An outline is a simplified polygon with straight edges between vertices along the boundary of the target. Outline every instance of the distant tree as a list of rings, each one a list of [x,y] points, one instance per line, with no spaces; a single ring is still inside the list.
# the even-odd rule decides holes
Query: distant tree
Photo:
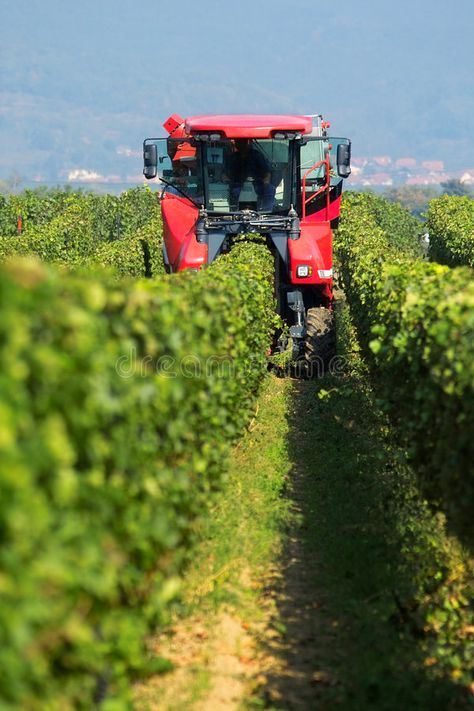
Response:
[[[10,174],[7,180],[7,183],[9,187],[8,193],[9,192],[17,193],[20,186],[23,181],[23,177],[15,171]]]
[[[439,195],[439,191],[437,187],[428,186],[414,185],[412,186],[400,186],[388,188],[383,195],[391,202],[399,203],[408,210],[416,217],[420,219],[427,210],[429,201]]]
[[[451,179],[441,183],[442,193],[453,196],[461,196],[474,197],[474,194],[470,186],[456,179]]]

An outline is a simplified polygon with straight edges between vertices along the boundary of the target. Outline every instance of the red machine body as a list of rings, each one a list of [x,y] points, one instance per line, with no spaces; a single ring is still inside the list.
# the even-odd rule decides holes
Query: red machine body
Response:
[[[295,340],[304,339],[306,331],[305,319],[308,309],[316,307],[330,308],[332,300],[332,230],[338,222],[343,178],[350,174],[350,140],[342,138],[328,138],[327,133],[330,124],[317,117],[290,115],[225,115],[182,117],[174,113],[164,124],[169,137],[160,139],[146,139],[144,143],[144,175],[150,178],[159,174],[165,185],[161,198],[164,260],[167,271],[197,270],[231,248],[237,234],[256,232],[267,236],[268,244],[275,254],[280,311],[290,324],[290,333]]]
[[[310,134],[312,130],[312,117],[285,115],[214,115],[212,116],[199,116],[187,118],[184,124],[184,129],[188,135],[204,132],[213,132],[220,133],[223,137],[231,139],[242,138],[272,138],[275,132],[283,132],[292,131],[304,134]]]
[[[163,221],[163,237],[166,248],[167,261],[164,262],[171,272],[176,272],[191,268],[199,268],[207,263],[208,248],[206,243],[197,243],[195,229],[199,214],[199,209],[185,198],[165,194],[162,199],[161,206]]]

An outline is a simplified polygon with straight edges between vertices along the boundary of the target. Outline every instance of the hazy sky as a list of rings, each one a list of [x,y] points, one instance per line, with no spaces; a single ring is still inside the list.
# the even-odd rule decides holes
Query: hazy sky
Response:
[[[131,137],[156,134],[169,113],[262,112],[322,113],[333,122],[334,133],[351,136],[360,153],[395,153],[408,156],[423,144],[424,153],[449,155],[452,146],[457,148],[456,162],[474,166],[474,0],[456,0],[450,4],[436,0],[340,0],[331,4],[309,0],[182,0],[178,2],[145,0],[134,4],[127,0],[0,0],[0,58],[8,91],[16,91],[7,78],[13,67],[27,89],[55,102],[67,100],[98,114],[108,111],[128,117]]]

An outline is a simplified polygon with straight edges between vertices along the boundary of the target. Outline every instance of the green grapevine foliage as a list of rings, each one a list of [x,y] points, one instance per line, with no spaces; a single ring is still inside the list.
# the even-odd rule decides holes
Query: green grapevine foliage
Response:
[[[242,245],[198,274],[188,273],[152,280],[119,279],[104,272],[61,273],[32,259],[11,261],[0,268],[0,356],[2,363],[0,410],[0,528],[3,540],[0,552],[1,709],[92,709],[102,693],[108,699],[104,708],[127,709],[130,678],[148,669],[143,639],[165,616],[168,603],[176,593],[183,561],[192,540],[193,522],[209,503],[209,493],[220,485],[229,448],[250,416],[266,367],[266,354],[273,327],[273,260],[263,245]]]
[[[460,266],[464,265],[474,267],[474,201],[468,197],[461,197],[445,195],[430,201],[427,216],[427,227],[430,237],[430,257],[435,261],[452,266]]]
[[[473,533],[474,483],[474,326],[474,284],[471,271],[466,268],[453,269],[413,258],[413,253],[395,245],[373,216],[370,205],[365,205],[365,196],[356,196],[345,200],[341,223],[336,242],[346,294],[362,341],[373,365],[384,407],[393,417],[402,433],[431,500],[445,509],[451,524],[470,537]]]

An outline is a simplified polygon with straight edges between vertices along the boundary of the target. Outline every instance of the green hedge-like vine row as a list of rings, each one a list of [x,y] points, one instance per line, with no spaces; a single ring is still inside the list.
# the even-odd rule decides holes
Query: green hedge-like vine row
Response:
[[[432,260],[451,266],[459,266],[466,265],[474,268],[474,201],[468,197],[452,196],[445,195],[430,201],[428,210],[426,226],[430,237],[430,256]]]
[[[385,407],[395,420],[404,436],[431,501],[442,502],[452,524],[469,536],[473,535],[474,485],[474,322],[474,284],[471,271],[466,268],[454,269],[414,259],[391,244],[388,236],[377,224],[370,210],[366,208],[363,195],[345,200],[340,228],[336,241],[345,291],[362,341],[374,367],[381,396]]]
[[[392,202],[381,196],[373,193],[355,193],[349,192],[344,194],[344,203],[363,204],[365,212],[373,218],[375,222],[385,233],[391,247],[415,258],[423,256],[420,240],[423,229],[422,223],[400,204]]]
[[[38,227],[47,223],[66,209],[71,204],[85,198],[84,194],[71,192],[73,191],[54,189],[46,192],[28,189],[17,195],[6,195],[0,194],[0,237],[17,236],[18,218],[21,217],[24,232],[33,226]]]
[[[108,195],[102,196],[67,193],[56,193],[51,197],[40,197],[29,194],[11,197],[8,209],[19,209],[18,203],[23,199],[29,210],[29,217],[25,219],[23,233],[0,237],[0,259],[18,255],[34,255],[44,261],[73,268],[84,266],[103,265],[114,268],[118,275],[145,276],[156,276],[164,272],[161,254],[161,217],[156,194],[147,189],[137,188],[124,193],[119,197]]]
[[[148,630],[163,620],[169,600],[175,595],[183,559],[192,540],[192,526],[222,479],[227,451],[249,417],[266,367],[265,353],[273,331],[272,258],[262,245],[241,245],[198,274],[187,273],[156,280],[117,280],[115,276],[60,273],[34,260],[11,261],[0,268],[0,355],[2,366],[0,405],[0,529],[3,541],[0,550],[1,708],[58,711],[93,708],[101,698],[106,711],[128,708],[129,679],[147,668],[143,641]]]
[[[125,191],[118,196],[107,194],[103,195],[56,189],[45,191],[27,189],[18,195],[0,195],[0,237],[17,236],[17,218],[21,215],[23,232],[27,232],[32,228],[36,228],[46,224],[73,205],[84,205],[93,218],[93,228],[96,238],[105,241],[115,240],[118,234],[129,235],[145,225],[149,218],[149,214],[157,208],[157,195],[146,187],[137,187]]]

